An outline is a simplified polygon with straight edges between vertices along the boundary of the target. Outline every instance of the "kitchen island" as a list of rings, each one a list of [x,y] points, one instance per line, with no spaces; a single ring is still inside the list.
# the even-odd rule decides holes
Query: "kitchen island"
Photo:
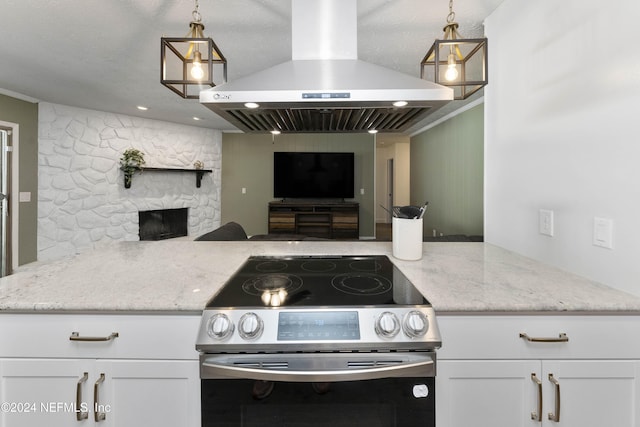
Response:
[[[0,279],[0,401],[14,403],[13,411],[0,412],[0,425],[23,426],[43,425],[66,426],[81,418],[86,425],[116,425],[123,427],[145,425],[198,427],[200,423],[200,390],[198,354],[194,345],[201,312],[209,299],[250,255],[387,255],[435,307],[444,345],[438,351],[436,416],[438,427],[551,425],[562,406],[562,426],[594,426],[640,427],[640,408],[636,403],[640,382],[640,298],[557,269],[486,243],[424,243],[421,261],[402,261],[391,256],[391,242],[280,241],[196,242],[177,239],[169,241],[117,243],[69,258],[23,266],[13,275]],[[49,402],[78,403],[55,411],[18,412],[24,402],[39,405]]]
[[[438,313],[503,312],[640,312],[640,298],[582,278],[486,243],[424,243],[422,261],[402,261],[391,256],[391,242],[280,241],[198,242],[179,240],[166,240],[153,242],[122,242],[53,262],[37,262],[22,267],[13,275],[0,279],[0,311],[44,312],[79,311],[140,312],[195,314],[201,312],[209,298],[217,292],[229,276],[251,255],[387,255],[423,293]]]

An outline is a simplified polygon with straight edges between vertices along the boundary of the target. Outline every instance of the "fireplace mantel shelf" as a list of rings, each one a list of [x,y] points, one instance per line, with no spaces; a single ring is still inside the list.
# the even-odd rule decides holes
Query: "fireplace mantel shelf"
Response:
[[[205,173],[211,173],[214,171],[211,169],[197,169],[175,168],[171,168],[149,167],[143,167],[139,168],[143,171],[154,172],[181,172],[196,173],[196,187],[199,188],[201,187],[201,180]]]

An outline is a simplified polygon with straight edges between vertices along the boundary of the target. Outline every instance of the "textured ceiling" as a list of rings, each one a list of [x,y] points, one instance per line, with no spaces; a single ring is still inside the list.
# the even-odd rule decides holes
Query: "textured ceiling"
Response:
[[[194,100],[182,99],[160,84],[160,37],[165,36],[185,37],[195,2],[187,0],[2,0],[0,11],[3,18],[0,28],[0,93],[19,94],[42,101],[225,130],[235,130],[232,126]],[[291,59],[291,0],[199,0],[205,35],[213,38],[228,61],[228,81],[232,80]],[[448,0],[358,0],[358,55],[360,59],[416,76],[420,73],[419,62],[436,37],[440,39],[448,11]],[[469,38],[483,36],[482,21],[504,0],[456,0],[454,7],[462,36]],[[454,101],[452,105],[444,108],[441,115],[463,101]],[[150,108],[144,112],[137,109],[138,104]]]

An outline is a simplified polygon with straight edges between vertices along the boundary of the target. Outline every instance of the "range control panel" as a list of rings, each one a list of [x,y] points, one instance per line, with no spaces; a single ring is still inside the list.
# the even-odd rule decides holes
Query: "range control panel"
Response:
[[[208,309],[204,311],[196,347],[199,351],[246,351],[253,347],[253,351],[258,351],[257,346],[273,349],[284,347],[301,351],[315,351],[348,349],[355,350],[394,349],[400,345],[407,348],[438,348],[441,344],[440,334],[435,320],[435,313],[431,307],[410,307],[372,308],[307,309],[287,309],[283,310],[265,309],[232,309],[224,310]]]

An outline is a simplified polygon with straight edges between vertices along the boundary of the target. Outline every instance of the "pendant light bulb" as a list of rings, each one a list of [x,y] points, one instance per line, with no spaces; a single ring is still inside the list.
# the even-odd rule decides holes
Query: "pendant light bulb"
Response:
[[[199,51],[195,51],[197,52],[194,52],[194,60],[192,64],[192,67],[190,72],[192,77],[197,80],[199,80],[203,79],[204,75],[204,71],[202,67],[201,60],[201,54]]]
[[[458,71],[456,67],[455,55],[452,53],[448,54],[447,69],[445,73],[445,79],[448,81],[453,81],[457,79],[459,75]]]

